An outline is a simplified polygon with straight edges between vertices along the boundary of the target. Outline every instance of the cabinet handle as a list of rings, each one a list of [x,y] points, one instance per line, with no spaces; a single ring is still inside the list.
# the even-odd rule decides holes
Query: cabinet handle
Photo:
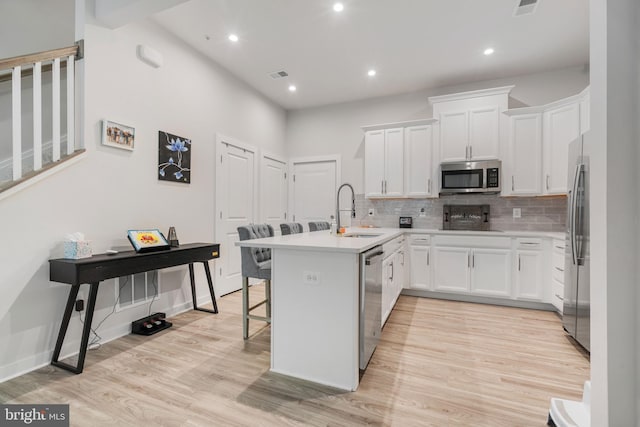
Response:
[[[521,269],[521,257],[522,256],[518,255],[518,271],[522,270]]]
[[[469,157],[468,151],[469,147],[467,145],[465,148],[465,159],[468,159]]]
[[[475,254],[472,254],[472,268],[475,268]]]
[[[514,177],[512,174],[512,191],[514,191]]]
[[[405,261],[405,256],[403,251],[401,252],[400,253],[402,257],[401,265],[403,265],[404,267]]]
[[[430,253],[428,250],[427,255],[427,266],[431,265],[430,264]]]
[[[564,300],[564,298],[558,294],[556,292],[555,296],[562,301]]]
[[[390,264],[391,270],[391,277],[388,279],[393,280],[394,276],[394,264],[392,263]]]
[[[546,189],[549,190],[549,181],[550,175],[546,175]]]
[[[473,155],[472,154],[472,146],[469,146],[469,159],[472,159]]]
[[[428,194],[431,194],[431,180],[429,177],[428,182]]]
[[[384,194],[384,182],[385,181],[381,180],[381,194]]]
[[[554,266],[555,269],[561,272],[564,272],[565,270],[560,268],[556,266]]]
[[[468,256],[468,268],[470,268],[470,258],[471,258],[469,253]]]

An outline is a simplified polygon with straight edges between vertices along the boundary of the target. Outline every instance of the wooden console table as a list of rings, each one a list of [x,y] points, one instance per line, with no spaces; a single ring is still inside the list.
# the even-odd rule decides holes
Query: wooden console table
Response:
[[[51,364],[78,374],[82,372],[88,344],[99,283],[108,279],[188,264],[194,310],[218,313],[218,309],[210,271],[208,261],[219,257],[219,244],[199,243],[192,243],[157,252],[139,253],[132,251],[121,252],[111,255],[101,254],[82,259],[56,259],[50,260],[50,280],[71,285],[71,287],[53,355]],[[78,293],[81,284],[89,284],[90,287],[77,365],[74,366],[58,360]],[[197,262],[203,263],[213,306],[213,310],[197,307],[194,271],[193,264]]]

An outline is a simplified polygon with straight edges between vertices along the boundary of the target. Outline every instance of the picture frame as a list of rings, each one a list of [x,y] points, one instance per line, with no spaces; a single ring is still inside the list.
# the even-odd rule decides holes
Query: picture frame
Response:
[[[163,131],[158,131],[158,165],[157,174],[158,180],[187,184],[191,183],[191,159],[192,143],[191,139],[179,136]]]
[[[102,145],[133,151],[135,144],[135,128],[130,126],[108,120],[103,120],[102,131]]]
[[[137,253],[141,253],[162,250],[166,250],[170,249],[170,245],[162,233],[157,229],[145,229],[141,230],[127,230],[127,236],[134,249]]]

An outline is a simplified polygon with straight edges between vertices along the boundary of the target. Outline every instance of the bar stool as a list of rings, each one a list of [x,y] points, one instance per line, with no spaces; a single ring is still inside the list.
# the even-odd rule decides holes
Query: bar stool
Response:
[[[328,230],[329,230],[330,226],[329,222],[323,221],[318,221],[314,222],[310,222],[308,223],[310,232],[311,231]]]
[[[247,340],[248,336],[249,319],[264,321],[271,324],[271,249],[267,248],[241,247],[241,251],[242,267],[242,304],[243,338]],[[253,225],[241,226],[237,228],[240,241],[274,236],[274,231],[272,226],[267,224],[255,224]],[[262,301],[250,307],[249,304],[249,278],[263,279],[265,283],[265,299]],[[251,315],[250,312],[263,304],[266,305],[266,316]]]
[[[301,233],[303,232],[303,228],[301,224],[299,223],[284,223],[280,225],[282,235],[296,234]]]

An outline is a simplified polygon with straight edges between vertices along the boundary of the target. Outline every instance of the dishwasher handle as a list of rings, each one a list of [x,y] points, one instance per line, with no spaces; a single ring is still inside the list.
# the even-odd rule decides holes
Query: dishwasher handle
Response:
[[[384,254],[384,251],[380,250],[373,253],[367,254],[365,258],[365,264],[367,265],[371,265],[371,260],[376,257],[380,256]]]

